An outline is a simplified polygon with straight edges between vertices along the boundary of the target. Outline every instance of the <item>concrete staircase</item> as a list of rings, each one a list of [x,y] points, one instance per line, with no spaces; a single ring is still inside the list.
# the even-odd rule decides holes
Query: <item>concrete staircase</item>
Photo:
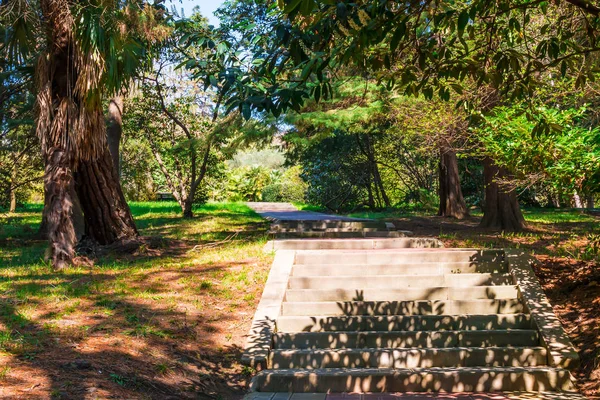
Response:
[[[273,329],[269,334],[265,369],[258,373],[252,381],[251,390],[255,392],[339,393],[344,392],[492,392],[500,391],[547,392],[575,391],[570,372],[555,363],[547,337],[540,330],[540,321],[530,314],[532,306],[525,302],[514,273],[510,268],[504,250],[431,249],[305,250],[295,252]]]

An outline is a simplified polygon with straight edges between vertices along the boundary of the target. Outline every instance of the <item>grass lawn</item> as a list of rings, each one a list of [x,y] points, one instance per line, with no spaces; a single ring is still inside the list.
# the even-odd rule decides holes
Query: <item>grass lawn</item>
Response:
[[[132,254],[107,254],[94,262],[56,272],[43,260],[46,244],[35,237],[41,214],[41,205],[29,205],[14,215],[0,214],[0,398],[56,399],[95,398],[161,399],[172,398],[237,398],[244,394],[250,372],[239,364],[243,343],[266,279],[272,257],[262,252],[268,225],[246,205],[233,203],[209,204],[195,208],[195,219],[182,221],[177,203],[164,202],[130,204],[141,234],[155,239]]]

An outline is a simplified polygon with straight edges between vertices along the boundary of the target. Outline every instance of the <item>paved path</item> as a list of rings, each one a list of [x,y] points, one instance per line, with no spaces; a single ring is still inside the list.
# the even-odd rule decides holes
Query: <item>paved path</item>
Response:
[[[298,210],[295,206],[289,203],[279,203],[257,202],[248,202],[247,205],[263,217],[268,219],[285,220],[312,221],[364,221],[364,219],[353,218],[316,212]]]

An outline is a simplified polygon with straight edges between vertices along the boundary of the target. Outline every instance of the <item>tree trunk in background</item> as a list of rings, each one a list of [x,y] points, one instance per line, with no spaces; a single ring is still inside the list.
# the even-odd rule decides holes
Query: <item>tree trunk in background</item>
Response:
[[[183,218],[193,218],[193,211],[192,206],[193,208],[193,199],[191,195],[184,201],[182,208],[183,214]]]
[[[439,174],[439,190],[440,204],[438,214],[439,216],[450,217],[459,219],[463,219],[470,216],[462,193],[458,168],[458,164],[456,154],[453,150],[446,146],[441,146],[440,151]]]
[[[108,109],[107,128],[106,126],[108,147],[110,152],[117,177],[120,179],[120,143],[122,135],[123,100],[121,96],[116,96],[111,99]]]
[[[573,195],[573,200],[575,207],[576,208],[580,209],[584,208],[583,205],[581,198],[577,192],[575,191]]]
[[[595,207],[594,200],[594,199],[593,195],[589,195],[586,200],[587,205],[586,205],[588,209],[593,209]]]
[[[9,184],[9,213],[14,213],[16,210],[17,201],[16,200],[16,188],[18,173],[18,167],[16,161],[13,164],[11,174],[11,180]]]
[[[135,238],[138,234],[131,212],[126,202],[113,164],[113,160],[107,147],[101,157],[95,161],[80,163],[75,177],[75,186],[84,214],[86,235],[94,239],[99,243],[105,245],[124,239]]]
[[[508,231],[519,231],[523,229],[525,225],[524,217],[521,212],[515,190],[505,191],[498,184],[497,179],[511,176],[506,169],[502,167],[498,167],[489,157],[484,160],[484,173],[485,195],[484,215],[481,222],[480,226],[486,228],[490,228]]]

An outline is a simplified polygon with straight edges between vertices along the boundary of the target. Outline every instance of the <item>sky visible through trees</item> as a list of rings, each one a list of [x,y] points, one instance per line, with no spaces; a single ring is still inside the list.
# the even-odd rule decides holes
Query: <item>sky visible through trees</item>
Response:
[[[219,19],[215,17],[213,13],[223,4],[224,0],[170,0],[170,4],[176,7],[179,13],[182,8],[187,17],[192,15],[194,8],[198,6],[200,9],[201,14],[207,18],[210,24],[217,26],[219,25]]]

